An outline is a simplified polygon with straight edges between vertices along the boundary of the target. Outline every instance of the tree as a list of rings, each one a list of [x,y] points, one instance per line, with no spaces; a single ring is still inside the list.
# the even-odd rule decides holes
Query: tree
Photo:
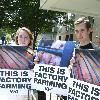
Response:
[[[64,13],[58,12],[50,11],[39,9],[40,4],[40,0],[0,0],[0,28],[5,28],[10,27],[8,28],[16,29],[17,31],[18,27],[22,27],[24,26],[30,29],[33,33],[35,37],[34,42],[34,44],[39,33],[47,32],[51,32],[52,28],[54,25],[54,24],[53,20],[58,21],[57,16],[61,16],[65,14]]]
[[[11,40],[11,35],[10,34],[6,34],[6,41],[8,45]]]

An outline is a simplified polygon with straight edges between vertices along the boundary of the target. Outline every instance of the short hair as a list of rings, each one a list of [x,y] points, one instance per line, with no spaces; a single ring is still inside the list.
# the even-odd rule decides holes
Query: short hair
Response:
[[[87,30],[90,28],[91,28],[91,24],[89,20],[90,19],[88,19],[85,17],[81,17],[73,23],[75,24],[73,25],[77,25],[81,23],[85,23]]]
[[[24,27],[20,28],[19,28],[16,33],[15,40],[16,44],[18,44],[18,36],[21,30],[22,30],[28,33],[30,40],[30,44],[29,42],[28,46],[31,46],[33,41],[33,38],[32,33],[28,28]]]

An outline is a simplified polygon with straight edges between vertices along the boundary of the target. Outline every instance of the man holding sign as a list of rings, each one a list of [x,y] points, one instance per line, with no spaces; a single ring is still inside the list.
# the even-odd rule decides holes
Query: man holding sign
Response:
[[[91,24],[87,18],[83,17],[79,18],[79,19],[75,21],[74,26],[75,24],[75,31],[76,37],[78,40],[80,44],[79,43],[79,48],[82,49],[95,49],[98,47],[93,47],[95,46],[91,43],[90,39],[90,35],[92,31],[92,29]],[[75,63],[77,63],[73,65],[74,67],[73,67],[74,71],[76,71],[76,74],[75,72],[73,73],[77,75],[78,79],[82,79],[78,77],[80,77],[81,77],[82,76],[83,73],[83,78],[89,78],[90,77],[89,72],[90,71],[90,75],[92,72],[92,76],[91,77],[95,79],[95,76],[93,76],[93,73],[91,69],[90,68],[92,63],[93,66],[96,66],[94,62],[90,56],[91,56],[91,54],[92,50],[91,52],[88,50],[83,50],[84,52],[83,54],[82,51],[78,50],[76,50],[77,53],[75,57]],[[81,68],[81,71],[80,70],[80,68],[78,67],[77,66],[79,66],[80,65]],[[92,80],[89,81],[89,79],[86,81],[89,82]],[[79,65],[77,62],[77,61],[79,61]],[[88,69],[86,67],[87,65]],[[84,68],[81,67],[83,66]],[[91,82],[91,84],[92,83],[94,82]],[[75,65],[76,67],[75,69]],[[82,71],[82,74],[81,73],[81,72]],[[82,75],[80,76],[80,74]],[[87,75],[89,76],[86,76]]]

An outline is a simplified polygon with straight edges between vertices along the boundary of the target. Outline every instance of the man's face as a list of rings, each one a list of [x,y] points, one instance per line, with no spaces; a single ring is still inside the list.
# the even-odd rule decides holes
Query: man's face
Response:
[[[75,25],[75,31],[76,37],[79,42],[83,44],[84,43],[86,43],[84,42],[91,40],[89,38],[89,34],[91,30],[86,28],[86,27],[85,23],[82,23]]]

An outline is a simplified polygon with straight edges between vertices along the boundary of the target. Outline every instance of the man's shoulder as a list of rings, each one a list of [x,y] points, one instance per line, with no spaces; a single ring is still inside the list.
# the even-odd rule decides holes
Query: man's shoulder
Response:
[[[93,48],[96,49],[100,49],[100,47],[94,43],[93,42],[89,42],[91,43]],[[76,44],[75,47],[76,49],[80,49],[80,45],[78,44]]]
[[[100,49],[99,46],[94,43],[91,43],[94,49]]]

